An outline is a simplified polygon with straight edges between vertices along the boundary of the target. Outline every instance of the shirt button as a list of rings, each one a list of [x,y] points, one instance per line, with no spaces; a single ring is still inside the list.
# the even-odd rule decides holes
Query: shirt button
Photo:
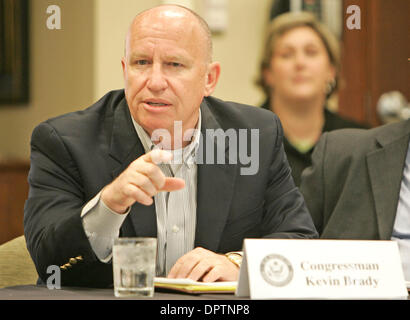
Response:
[[[172,232],[174,233],[178,233],[179,231],[179,227],[175,225],[172,227]]]

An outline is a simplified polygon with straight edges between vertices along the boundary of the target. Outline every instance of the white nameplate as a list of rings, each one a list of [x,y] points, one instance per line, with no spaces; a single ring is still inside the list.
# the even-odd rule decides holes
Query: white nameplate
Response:
[[[253,299],[406,299],[408,294],[406,287],[397,243],[393,241],[364,241],[342,240],[295,240],[257,239],[244,239],[243,257],[236,294],[240,297],[249,297]]]

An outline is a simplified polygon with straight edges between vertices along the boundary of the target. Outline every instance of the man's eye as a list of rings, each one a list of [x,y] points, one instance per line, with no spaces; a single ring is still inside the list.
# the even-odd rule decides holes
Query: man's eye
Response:
[[[149,63],[149,61],[147,60],[137,60],[135,63],[138,65],[148,65]]]
[[[180,63],[174,62],[170,62],[167,64],[173,67],[182,67],[182,64]]]

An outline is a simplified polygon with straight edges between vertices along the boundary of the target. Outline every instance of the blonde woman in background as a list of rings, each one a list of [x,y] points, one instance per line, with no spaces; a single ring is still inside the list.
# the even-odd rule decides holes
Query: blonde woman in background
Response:
[[[323,132],[348,127],[364,127],[364,126],[342,117],[328,110],[327,105],[328,98],[335,92],[339,83],[340,60],[339,43],[335,36],[310,13],[306,12],[290,12],[281,15],[274,19],[269,25],[261,63],[259,83],[265,92],[267,98],[262,107],[275,112],[280,118],[285,133],[284,146],[296,185],[299,186],[302,171],[311,164],[311,154],[316,143]]]

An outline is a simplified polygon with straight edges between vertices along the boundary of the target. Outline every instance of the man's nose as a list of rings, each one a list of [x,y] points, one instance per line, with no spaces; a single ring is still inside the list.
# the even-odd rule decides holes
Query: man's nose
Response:
[[[151,71],[148,77],[147,85],[150,90],[155,91],[160,91],[166,89],[168,85],[167,81],[160,64],[153,64],[151,70]]]

